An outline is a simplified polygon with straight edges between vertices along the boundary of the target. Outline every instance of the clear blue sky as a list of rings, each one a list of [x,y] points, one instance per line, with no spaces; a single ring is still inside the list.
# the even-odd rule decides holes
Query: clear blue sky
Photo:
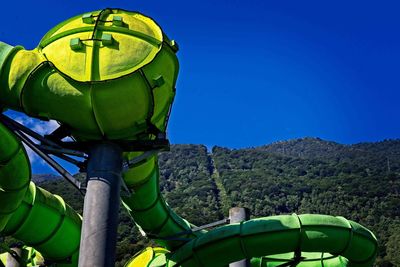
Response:
[[[44,34],[56,24],[74,15],[103,8],[108,6],[140,11],[154,18],[171,38],[176,39],[180,46],[179,58],[181,66],[177,87],[177,92],[169,127],[169,136],[172,143],[200,143],[209,146],[217,145],[235,148],[255,146],[277,141],[307,136],[318,137],[343,143],[352,143],[400,137],[400,79],[400,22],[399,15],[400,1],[299,1],[239,1],[235,0],[173,1],[70,1],[7,1],[3,6],[0,39],[13,45],[20,44],[28,48],[34,48]]]

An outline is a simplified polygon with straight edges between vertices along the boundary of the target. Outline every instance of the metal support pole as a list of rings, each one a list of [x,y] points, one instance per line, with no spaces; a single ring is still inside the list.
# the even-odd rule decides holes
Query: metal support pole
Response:
[[[229,210],[229,215],[230,223],[240,223],[240,222],[248,220],[250,216],[250,213],[248,209],[247,208],[243,208],[235,207]],[[248,259],[245,259],[235,262],[229,264],[229,267],[250,267],[250,260]]]
[[[122,150],[118,145],[111,143],[100,143],[93,146],[89,154],[87,170],[87,177],[88,183],[84,203],[82,231],[80,244],[79,267],[105,267],[114,266],[115,262],[115,255],[120,197],[121,174],[122,168]]]
[[[9,253],[7,255],[7,260],[6,267],[20,267],[22,266],[18,261],[15,256],[14,256]],[[11,250],[15,252],[16,256],[17,255],[20,259],[22,255],[22,247],[12,247]]]

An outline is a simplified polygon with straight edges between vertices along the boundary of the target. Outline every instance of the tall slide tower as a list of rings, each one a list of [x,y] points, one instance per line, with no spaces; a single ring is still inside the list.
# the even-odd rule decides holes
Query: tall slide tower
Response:
[[[244,259],[240,264],[255,266],[372,266],[377,253],[377,241],[372,232],[357,223],[344,218],[325,215],[297,214],[266,217],[222,225],[208,231],[203,227],[197,227],[177,215],[167,204],[160,193],[157,152],[168,149],[169,144],[166,134],[168,120],[175,93],[175,86],[178,72],[177,43],[169,38],[154,20],[140,13],[108,8],[76,16],[58,25],[47,33],[35,49],[27,52],[22,46],[13,46],[0,42],[0,112],[10,109],[22,112],[31,117],[43,120],[56,120],[60,126],[49,135],[43,136],[23,126],[5,115],[0,113],[0,233],[4,236],[12,236],[23,243],[22,247],[0,257],[0,265],[13,266],[66,266],[94,267],[113,266],[115,262],[116,233],[120,200],[144,235],[155,240],[158,246],[147,248],[127,262],[125,266],[223,266]],[[30,165],[23,143],[38,154],[70,182],[85,196],[83,215],[78,214],[61,197],[50,193],[32,183]],[[76,164],[88,177],[83,184],[67,172],[53,157]]]

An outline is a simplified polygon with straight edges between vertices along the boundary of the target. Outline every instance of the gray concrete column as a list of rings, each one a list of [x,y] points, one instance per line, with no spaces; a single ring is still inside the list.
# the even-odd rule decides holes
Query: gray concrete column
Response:
[[[229,215],[230,223],[240,223],[240,222],[248,220],[250,217],[250,213],[248,209],[247,208],[243,208],[235,207],[229,210]],[[229,267],[250,267],[250,260],[248,259],[245,259],[235,262],[229,264]]]
[[[118,221],[118,215],[120,199],[121,172],[122,170],[122,150],[118,145],[111,143],[100,143],[93,146],[89,154],[87,170],[87,189],[84,202],[83,219],[81,238],[80,244],[79,267],[107,267],[115,265],[115,256]]]

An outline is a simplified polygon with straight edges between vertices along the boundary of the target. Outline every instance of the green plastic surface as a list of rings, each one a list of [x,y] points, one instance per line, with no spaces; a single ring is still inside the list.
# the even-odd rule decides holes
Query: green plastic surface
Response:
[[[331,255],[335,255],[336,260],[326,259],[336,264],[343,263],[337,266],[372,266],[378,250],[376,238],[370,231],[360,225],[342,218],[325,215],[298,215],[294,214],[268,217],[246,221],[240,224],[234,224],[221,227],[211,231],[198,238],[187,243],[176,251],[167,256],[166,266],[224,266],[232,262],[246,258],[262,257],[264,262],[270,257],[271,265],[261,265],[264,266],[274,266],[275,262],[288,262],[294,258],[293,251],[305,252],[304,256],[308,255],[301,266],[321,266],[321,257],[331,258]],[[357,251],[352,249],[358,247]],[[308,265],[308,261],[313,263]]]
[[[7,44],[0,41],[0,73],[3,68],[4,63],[5,63],[8,56],[13,49],[14,47],[11,46]]]
[[[153,157],[145,163],[147,168],[146,170],[141,170],[142,166],[135,167],[123,175],[124,180],[128,182],[129,188],[135,193],[128,197],[122,197],[123,203],[127,207],[130,214],[143,231],[150,235],[162,245],[170,250],[183,244],[183,241],[169,240],[164,239],[186,231],[190,231],[191,228],[189,223],[178,216],[172,210],[166,203],[162,197],[159,188],[159,174],[156,157]],[[136,170],[149,173],[144,180],[142,176],[136,176],[138,172]],[[201,235],[201,233],[196,234],[184,235],[181,237],[190,238],[194,238]],[[136,155],[126,155],[128,159]]]
[[[81,218],[71,207],[65,204],[61,197],[52,194],[34,185],[30,180],[30,165],[25,150],[22,145],[10,131],[0,124],[0,168],[0,232],[4,235],[10,235],[37,249],[49,260],[64,260],[77,253],[80,237]],[[71,262],[70,266],[76,266],[76,263]]]
[[[3,230],[14,211],[18,208],[21,203],[29,184],[30,176],[30,167],[24,150],[21,143],[17,141],[13,134],[0,123],[0,151],[2,152],[0,155],[0,226],[0,232]]]

